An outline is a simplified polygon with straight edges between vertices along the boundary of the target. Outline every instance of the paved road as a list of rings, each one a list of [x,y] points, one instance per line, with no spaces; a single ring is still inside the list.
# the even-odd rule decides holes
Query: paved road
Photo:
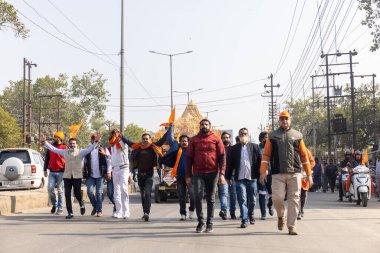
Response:
[[[36,209],[20,214],[0,217],[0,242],[1,252],[100,252],[163,252],[167,253],[204,252],[232,253],[243,252],[342,252],[346,253],[355,252],[380,252],[380,203],[372,198],[367,208],[359,207],[351,203],[336,203],[337,195],[329,193],[310,193],[304,220],[298,222],[299,236],[287,236],[287,231],[279,232],[276,226],[277,218],[271,217],[265,221],[259,220],[259,210],[255,209],[256,224],[244,229],[239,228],[239,221],[228,220],[223,222],[218,216],[215,221],[215,231],[211,234],[195,234],[196,221],[179,222],[178,205],[174,199],[166,203],[152,204],[151,222],[145,222],[140,219],[142,214],[139,195],[132,195],[131,200],[132,217],[129,221],[115,219],[110,216],[112,206],[105,201],[104,216],[100,218],[90,216],[90,204],[86,202],[87,212],[85,216],[79,216],[79,208],[76,203],[74,211],[75,218],[69,221],[65,220],[64,216],[49,215],[50,208]],[[219,208],[215,212],[217,217]]]

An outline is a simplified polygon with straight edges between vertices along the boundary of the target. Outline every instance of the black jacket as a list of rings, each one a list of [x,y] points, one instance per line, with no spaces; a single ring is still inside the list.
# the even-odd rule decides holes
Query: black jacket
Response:
[[[89,178],[91,175],[91,169],[92,171],[91,164],[91,153],[90,153],[86,155],[84,159],[83,174],[83,178]],[[106,156],[100,153],[100,149],[99,151],[99,165],[100,175],[103,176],[106,174],[107,170],[107,165]]]
[[[231,179],[232,177],[233,171],[235,171],[234,174],[235,180],[238,180],[240,166],[241,152],[242,148],[242,144],[238,143],[239,144],[236,144],[231,148],[229,160],[227,166],[226,179]],[[251,172],[251,179],[258,179],[260,175],[261,156],[260,154],[259,147],[257,144],[251,143],[247,143],[248,154],[252,157]]]

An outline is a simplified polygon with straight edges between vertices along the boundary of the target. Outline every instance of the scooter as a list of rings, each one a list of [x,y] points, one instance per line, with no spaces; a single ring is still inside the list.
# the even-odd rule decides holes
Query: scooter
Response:
[[[359,165],[353,169],[352,170],[351,184],[349,190],[351,196],[353,200],[356,200],[356,204],[359,205],[362,203],[363,207],[366,207],[371,196],[371,180],[369,168],[363,165]]]

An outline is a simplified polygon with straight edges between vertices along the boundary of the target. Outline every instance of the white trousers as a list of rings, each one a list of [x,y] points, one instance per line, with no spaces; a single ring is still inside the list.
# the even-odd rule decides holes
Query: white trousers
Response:
[[[121,169],[119,168],[121,167],[113,167],[112,173],[114,188],[114,199],[116,211],[116,214],[121,215],[124,217],[128,218],[130,216],[129,201],[128,187],[129,169],[128,167]]]

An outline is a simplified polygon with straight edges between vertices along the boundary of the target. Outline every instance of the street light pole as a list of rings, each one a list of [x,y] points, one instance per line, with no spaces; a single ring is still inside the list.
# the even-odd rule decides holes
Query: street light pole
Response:
[[[208,120],[208,114],[213,112],[217,112],[219,110],[215,110],[211,111],[203,112],[206,113],[206,117]]]
[[[185,54],[191,53],[194,51],[188,51],[179,53],[171,54],[162,53],[154,51],[148,51],[151,53],[167,56],[169,56],[170,60],[170,77],[171,99],[171,110],[173,110],[173,92],[172,69],[172,57],[175,56]]]
[[[186,93],[188,98],[188,104],[189,102],[189,96],[192,92],[193,94],[194,92],[203,90],[203,88],[200,88],[195,90],[189,91],[174,91],[172,92],[179,93]]]

